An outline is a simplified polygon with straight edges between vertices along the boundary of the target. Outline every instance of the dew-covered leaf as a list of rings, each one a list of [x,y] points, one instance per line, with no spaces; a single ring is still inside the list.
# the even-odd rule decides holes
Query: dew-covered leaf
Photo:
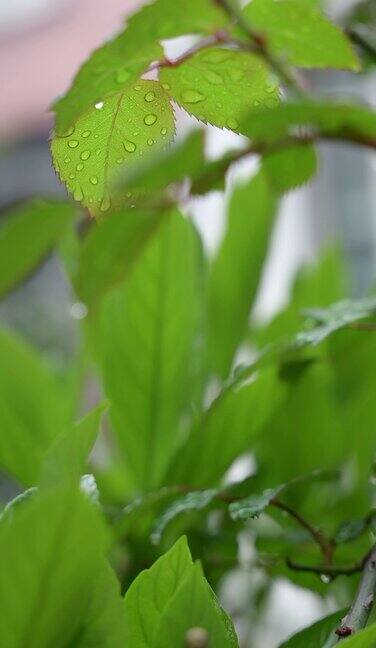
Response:
[[[278,488],[265,490],[262,494],[255,494],[238,502],[234,502],[229,505],[229,512],[233,520],[246,520],[257,517],[269,506],[274,498],[278,496],[283,489],[283,486],[276,487]]]
[[[269,183],[276,192],[285,192],[296,188],[308,182],[315,175],[317,168],[317,161],[315,149],[311,144],[298,144],[294,146],[288,147],[268,153],[263,156],[263,169],[267,176]]]
[[[205,34],[213,34],[217,31],[225,28],[228,23],[228,17],[210,0],[180,0],[176,2],[169,0],[158,0],[150,1],[139,11],[127,19],[127,31],[133,39],[137,39],[142,44],[157,40],[165,40],[188,34],[200,33]]]
[[[146,187],[148,191],[152,192],[167,187],[172,184],[183,180],[187,177],[191,177],[197,174],[204,166],[204,141],[203,132],[196,130],[175,146],[170,148],[166,152],[148,157],[145,161],[138,164],[125,171],[124,177],[120,177],[119,186],[124,190],[135,192],[139,188],[143,189]]]
[[[176,517],[182,513],[186,513],[196,511],[200,511],[207,508],[217,495],[219,491],[216,489],[209,489],[202,491],[193,491],[174,501],[162,514],[156,521],[152,533],[151,539],[153,543],[158,544],[167,525]]]
[[[151,238],[156,232],[163,219],[159,212],[147,213],[132,209],[124,209],[108,216],[90,230],[81,247],[75,284],[76,290],[81,299],[91,307],[103,297],[107,291],[126,278]]]
[[[43,259],[57,243],[73,219],[75,210],[73,206],[67,203],[52,201],[33,200],[20,207],[8,216],[6,221],[0,228],[0,297],[12,289],[30,273]]]
[[[80,117],[64,136],[54,136],[51,143],[52,156],[57,173],[75,199],[79,201],[95,215],[100,215],[125,200],[132,203],[132,195],[115,196],[113,184],[121,167],[133,164],[153,150],[166,148],[173,138],[175,132],[174,115],[168,96],[158,82],[147,80],[139,80],[136,84],[130,85],[110,95],[103,101],[98,102],[91,110]]]
[[[128,86],[136,81],[148,66],[151,61],[162,58],[163,54],[162,47],[155,42],[143,42],[141,48],[139,39],[127,29],[92,53],[89,59],[81,67],[67,93],[53,104],[52,109],[56,114],[56,133],[68,137],[76,121],[81,119],[86,114],[91,113],[98,102],[103,102],[111,95],[117,95]]]
[[[376,113],[367,107],[359,105],[312,102],[290,103],[280,104],[276,109],[251,111],[241,124],[241,133],[260,143],[277,141],[293,133],[297,132],[296,127],[303,126],[312,129],[314,135],[317,131],[324,136],[339,137],[343,134],[344,138],[353,138],[365,143],[369,141],[376,142]]]
[[[189,113],[204,123],[209,123],[222,128],[238,131],[240,126],[240,122],[249,109],[264,105],[270,108],[279,104],[278,91],[275,80],[262,59],[254,54],[218,48],[211,48],[199,52],[177,67],[166,67],[161,70],[160,77],[163,86],[173,99]]]
[[[286,57],[290,63],[302,67],[323,67],[342,68],[354,70],[359,70],[359,62],[351,44],[337,26],[333,24],[317,9],[300,0],[252,0],[245,8],[243,13],[254,30],[264,35],[267,40],[268,46],[276,55]]]

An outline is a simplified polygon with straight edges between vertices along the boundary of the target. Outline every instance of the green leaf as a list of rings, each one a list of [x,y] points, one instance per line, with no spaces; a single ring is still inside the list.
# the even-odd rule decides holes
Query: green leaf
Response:
[[[154,149],[162,149],[167,146],[175,135],[174,115],[168,96],[158,82],[140,79],[136,85],[127,86],[111,94],[78,119],[73,130],[73,126],[62,136],[55,135],[51,143],[52,156],[57,173],[75,199],[79,201],[95,215],[99,215],[125,200],[131,201],[132,196],[115,196],[113,183],[121,167],[133,164],[143,155]]]
[[[277,108],[266,110],[251,111],[241,124],[241,132],[257,142],[263,143],[277,141],[286,137],[298,127],[312,128],[314,135],[317,131],[324,136],[333,137],[339,137],[343,134],[345,138],[353,138],[361,142],[376,141],[376,113],[369,108],[359,105],[312,102],[298,103],[288,103],[280,104]]]
[[[67,426],[66,401],[58,387],[51,370],[34,350],[22,340],[4,329],[0,330],[0,430],[0,466],[14,476],[24,485],[34,485],[38,478],[42,460],[47,449],[51,443]]]
[[[356,55],[351,45],[339,28],[327,20],[320,11],[299,0],[253,0],[244,9],[243,14],[253,29],[265,36],[269,48],[275,55],[287,58],[290,63],[302,67],[327,67],[359,70],[360,65]]]
[[[196,342],[201,308],[202,252],[199,238],[193,226],[175,211],[165,215],[163,223],[126,281],[108,295],[104,301],[95,326],[100,360],[104,376],[106,394],[112,400],[111,415],[118,441],[136,485],[146,489],[158,487],[170,458],[179,441],[182,414],[196,388],[192,355]]]
[[[341,523],[336,532],[333,539],[337,545],[352,542],[362,536],[369,527],[366,519],[362,518],[361,519],[349,520]]]
[[[237,389],[225,388],[221,394],[204,414],[202,420],[197,423],[187,441],[178,451],[171,463],[168,475],[169,483],[188,483],[194,487],[204,487],[218,483],[233,461],[240,455],[253,447],[259,434],[277,406],[281,397],[279,381],[273,368],[261,372],[251,383]]]
[[[79,635],[78,648],[124,648],[126,645],[126,622],[123,608],[124,604],[120,591],[120,584],[114,572],[107,562],[103,561],[103,563],[98,570],[93,588],[90,602],[86,617],[86,622],[81,634]]]
[[[269,183],[275,191],[282,193],[296,188],[310,181],[317,171],[317,161],[315,149],[312,145],[308,144],[298,145],[288,147],[268,153],[263,156],[263,169],[267,176]]]
[[[56,439],[48,450],[44,458],[40,480],[40,484],[44,487],[60,485],[77,485],[79,479],[85,471],[88,458],[98,435],[101,418],[107,406],[102,404],[90,412],[68,431],[64,433]]]
[[[127,20],[127,33],[131,35],[134,41],[144,44],[156,40],[165,40],[188,34],[200,33],[205,34],[213,34],[227,26],[228,18],[213,2],[206,0],[180,0],[176,3],[169,0],[155,0],[154,2],[150,2]]]
[[[147,187],[147,191],[155,191],[165,188],[174,183],[179,182],[198,173],[204,167],[204,139],[202,131],[195,131],[189,134],[183,142],[161,154],[150,157],[142,163],[127,170],[121,180],[120,184],[123,190],[126,189],[133,191]]]
[[[300,490],[305,485],[310,485],[316,481],[330,481],[338,477],[338,472],[334,471],[323,471],[317,470],[310,474],[293,479],[286,483],[270,489],[266,489],[262,494],[253,494],[248,497],[235,502],[230,503],[229,510],[232,519],[237,520],[245,520],[258,517],[271,504],[273,500],[279,497],[283,493],[295,490]]]
[[[374,623],[363,630],[360,631],[351,637],[340,642],[342,644],[341,648],[374,648],[376,639],[376,623]]]
[[[0,596],[2,603],[0,611],[0,633],[2,643],[9,648],[22,648],[26,645],[30,648],[65,648],[69,645],[80,645],[77,640],[85,623],[99,564],[103,561],[103,552],[105,548],[105,536],[103,526],[93,507],[75,492],[52,491],[48,494],[38,495],[16,512],[10,524],[0,525]]]
[[[249,314],[257,292],[266,255],[269,240],[274,221],[276,202],[263,173],[259,173],[256,177],[246,183],[235,188],[229,204],[227,230],[218,254],[212,265],[209,280],[209,351],[211,364],[215,372],[222,377],[227,376],[237,348],[246,330]]]
[[[322,619],[294,635],[278,648],[322,648],[331,634],[338,627],[345,612],[345,610],[340,610]]]
[[[200,637],[202,642],[206,640],[209,646],[232,648],[238,648],[238,641],[231,620],[219,606],[214,593],[204,578],[200,565],[196,563],[179,589],[176,595],[170,602],[159,624],[153,648],[173,648],[186,645],[190,639],[193,644],[193,637]]]
[[[33,499],[38,491],[38,487],[32,487],[24,491],[7,503],[4,509],[0,515],[0,521],[8,520],[12,519],[14,512],[17,511],[20,506],[22,506],[31,499]]]
[[[275,81],[262,59],[251,53],[239,52],[227,49],[212,48],[199,52],[177,67],[168,67],[161,69],[160,78],[165,89],[179,105],[202,122],[236,131],[239,130],[240,122],[246,113],[248,108],[256,107],[261,104],[270,107],[278,105],[278,89]]]
[[[169,603],[177,594],[178,590],[193,568],[193,564],[186,538],[182,536],[167,553],[157,560],[151,568],[142,572],[135,580],[126,593],[124,601],[125,621],[127,629],[127,644],[135,648],[148,648],[156,645],[157,629]]]
[[[356,300],[343,300],[332,305],[325,309],[307,309],[306,312],[311,318],[321,323],[325,327],[335,330],[364,319],[372,317],[376,317],[376,298],[367,298]]]
[[[182,513],[185,513],[195,511],[200,511],[208,507],[211,502],[215,499],[219,491],[216,489],[210,489],[202,491],[194,491],[188,493],[183,497],[174,501],[163,513],[156,521],[152,533],[151,539],[154,544],[158,544],[161,541],[162,535],[166,527],[174,518]]]
[[[96,226],[91,228],[81,247],[79,258],[78,269],[75,281],[76,290],[79,296],[89,307],[94,306],[108,291],[127,277],[146,246],[159,227],[162,217],[157,213],[147,213],[134,210],[122,210],[107,217]]]
[[[74,215],[74,210],[73,206],[63,202],[34,200],[25,204],[9,215],[6,221],[0,228],[0,297],[13,289],[35,269],[57,243],[72,220]]]
[[[58,135],[74,138],[75,132],[74,123],[82,119],[87,113],[92,113],[96,103],[123,92],[126,87],[136,82],[152,61],[162,58],[163,52],[161,46],[154,42],[143,42],[142,48],[136,36],[126,30],[92,53],[90,57],[81,67],[67,93],[53,104],[52,108],[56,114],[56,131]]]

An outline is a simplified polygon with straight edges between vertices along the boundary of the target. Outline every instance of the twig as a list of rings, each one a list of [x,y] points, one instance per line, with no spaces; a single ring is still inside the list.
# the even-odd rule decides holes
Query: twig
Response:
[[[339,641],[355,633],[366,626],[368,619],[373,608],[376,590],[376,544],[363,561],[363,573],[356,595],[348,613],[343,620],[341,625],[337,628],[336,632]]]
[[[287,513],[301,525],[305,529],[306,529],[311,536],[321,549],[326,567],[330,566],[333,557],[334,545],[321,531],[312,525],[296,511],[276,498],[271,501],[271,505]],[[321,570],[319,573],[323,573]]]
[[[347,576],[351,576],[362,571],[364,567],[363,561],[349,566],[342,566],[314,565],[304,565],[296,562],[287,557],[286,562],[287,566],[294,571],[315,574],[319,576],[327,576],[333,579],[342,575]]]
[[[276,73],[288,88],[294,92],[300,98],[306,95],[306,88],[303,87],[300,81],[287,66],[270,52],[265,37],[256,31],[254,31],[240,11],[235,8],[229,0],[214,0],[214,2],[222,8],[226,12],[229,17],[235,21],[249,39],[252,49],[258,52]]]

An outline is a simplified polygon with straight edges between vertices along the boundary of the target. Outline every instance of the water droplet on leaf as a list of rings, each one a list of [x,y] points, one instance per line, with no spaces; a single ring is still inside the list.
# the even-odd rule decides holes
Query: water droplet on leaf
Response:
[[[226,123],[227,127],[230,129],[234,130],[238,129],[239,125],[239,124],[236,119],[232,118],[229,118]]]
[[[79,163],[78,165],[77,163],[76,170],[79,171],[83,170],[84,166],[82,163]]]
[[[164,126],[161,130],[161,134],[164,136],[167,134],[167,130]]]
[[[80,201],[83,199],[83,193],[81,188],[78,184],[76,187],[73,195],[75,200]]]
[[[98,101],[100,102],[95,103],[95,107],[97,110],[101,110],[103,108],[104,104],[104,102],[102,101]]]
[[[150,102],[154,101],[156,97],[154,92],[152,91],[150,91],[146,93],[144,98],[146,102],[150,103]]]
[[[103,198],[100,206],[100,210],[104,212],[109,210],[108,209],[110,208],[111,204],[110,200],[108,196],[104,196],[104,198]]]
[[[221,75],[216,72],[209,70],[208,70],[205,75],[206,80],[210,83],[214,85],[219,85],[223,84],[223,79]]]
[[[90,179],[91,184],[95,185],[98,184],[98,178],[96,176],[92,176]]]
[[[76,140],[71,140],[68,142],[68,146],[71,148],[76,148],[79,144],[80,143]]]
[[[72,126],[71,127],[67,129],[64,133],[61,134],[61,137],[66,138],[64,137],[68,137],[74,133],[75,128],[76,127]]]
[[[150,138],[147,140],[148,145],[151,146],[152,146],[155,142],[156,141]]]
[[[132,142],[130,140],[126,140],[124,143],[124,147],[127,152],[132,153],[136,150],[136,145]]]
[[[182,94],[182,100],[187,103],[198,103],[205,100],[205,96],[199,92],[195,90],[184,90]]]
[[[86,150],[81,153],[80,158],[83,160],[88,160],[91,154],[90,151]]]
[[[149,114],[144,117],[144,123],[147,125],[153,125],[157,120],[157,116],[154,114]]]
[[[87,130],[83,132],[82,135],[83,138],[86,138],[90,136],[91,132],[90,130]]]

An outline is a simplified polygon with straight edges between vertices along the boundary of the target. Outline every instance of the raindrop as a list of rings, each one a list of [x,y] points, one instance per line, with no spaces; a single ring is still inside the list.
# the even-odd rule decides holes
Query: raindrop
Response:
[[[210,83],[214,85],[219,85],[223,84],[223,79],[221,75],[216,72],[212,71],[209,70],[205,75],[205,79]]]
[[[81,153],[80,158],[83,160],[88,160],[91,154],[90,151],[86,150]]]
[[[132,153],[136,150],[136,145],[132,142],[130,140],[126,140],[124,143],[124,147],[127,152]]]
[[[123,158],[119,157],[121,158],[119,158],[116,160],[118,164],[121,164],[123,162]]]
[[[116,77],[116,82],[120,84],[123,83],[124,83],[128,80],[130,76],[130,72],[128,69],[124,68],[123,69],[119,69],[116,73],[115,79]]]
[[[145,98],[144,96],[145,101],[149,103],[154,101],[156,97],[154,92],[152,91],[150,91],[146,93]]]
[[[64,160],[65,163],[69,163],[70,162],[70,158],[69,157],[65,157]]]
[[[76,187],[73,195],[75,200],[80,201],[83,199],[83,193],[81,188],[78,184]]]
[[[331,582],[331,577],[326,574],[321,574],[320,579],[323,583],[328,584]]]
[[[77,164],[76,169],[78,171],[80,171],[84,169],[84,165],[82,163],[78,163],[80,164]]]
[[[92,176],[90,179],[91,184],[96,185],[97,185],[98,181],[98,178],[96,176]]]
[[[156,141],[150,138],[147,140],[148,145],[151,146],[152,146],[155,142]]]
[[[133,88],[137,91],[141,90],[142,86],[141,85],[137,85]]]
[[[144,123],[149,126],[154,124],[157,120],[157,116],[154,114],[149,114],[144,117]]]
[[[209,640],[209,636],[207,630],[201,627],[192,627],[186,632],[185,639],[186,640],[185,645],[194,647],[195,648],[207,648]]]
[[[75,174],[73,173],[72,172],[69,176],[70,179],[74,179],[75,178]]]
[[[71,306],[69,310],[69,313],[72,318],[76,320],[80,320],[84,319],[87,315],[88,313],[88,309],[85,303],[81,302],[76,302],[71,305]]]
[[[167,134],[167,130],[164,126],[161,130],[161,134],[164,136]]]
[[[71,148],[76,148],[79,144],[80,143],[76,140],[71,140],[68,142],[68,146]]]
[[[100,206],[100,210],[104,212],[109,210],[108,209],[110,208],[111,204],[110,200],[108,196],[104,196],[104,198],[103,198]]]
[[[103,108],[104,104],[104,102],[102,101],[98,101],[100,102],[95,103],[95,107],[97,110],[101,110]]]
[[[127,198],[131,198],[132,197],[132,193],[131,192],[127,192],[126,195]]]
[[[182,94],[182,100],[187,103],[194,103],[192,104],[198,103],[205,100],[205,96],[199,92],[195,90],[184,90]]]
[[[76,127],[72,126],[71,127],[67,129],[64,133],[60,134],[62,135],[60,136],[64,138],[69,136],[72,135]]]
[[[236,119],[232,118],[229,118],[226,123],[226,124],[228,128],[233,130],[237,130],[239,126],[239,124]]]
[[[83,132],[82,135],[83,138],[86,138],[90,136],[91,132],[90,130],[87,130]]]

